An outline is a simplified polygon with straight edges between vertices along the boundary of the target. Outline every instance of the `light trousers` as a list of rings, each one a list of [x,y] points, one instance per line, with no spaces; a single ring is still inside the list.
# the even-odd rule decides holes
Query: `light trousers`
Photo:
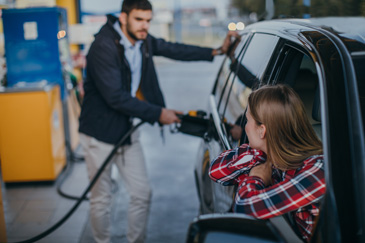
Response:
[[[138,130],[132,134],[132,144],[120,147],[112,160],[101,175],[91,190],[90,207],[90,217],[93,235],[97,243],[109,243],[111,238],[111,228],[110,230],[111,218],[112,187],[111,168],[111,163],[115,163],[124,182],[130,197],[128,209],[128,220],[127,239],[129,243],[144,242],[146,233],[146,229],[151,199],[151,189],[148,180],[145,161],[139,138]],[[88,171],[89,179],[91,180],[114,147],[113,145],[102,142],[84,134],[80,134],[80,142],[83,149]]]

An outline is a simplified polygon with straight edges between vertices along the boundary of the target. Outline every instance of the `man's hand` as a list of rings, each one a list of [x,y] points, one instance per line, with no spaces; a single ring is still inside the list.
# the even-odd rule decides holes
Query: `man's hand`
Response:
[[[258,165],[254,167],[250,170],[249,176],[256,176],[260,178],[264,181],[265,186],[267,186],[271,184],[272,172],[272,165],[270,162],[266,161],[267,162]]]
[[[240,139],[241,138],[243,129],[239,125],[234,124],[232,125],[231,126],[231,127],[230,131],[229,131],[233,139],[234,140],[236,141]]]
[[[167,124],[178,123],[180,122],[180,120],[177,116],[177,114],[183,114],[182,112],[170,109],[164,108],[162,108],[162,109],[159,120],[160,123],[167,125]]]
[[[240,35],[235,31],[228,31],[228,32],[224,40],[223,44],[220,48],[216,49],[213,50],[212,54],[213,56],[217,55],[226,54],[230,46],[233,42],[236,39],[240,39]]]

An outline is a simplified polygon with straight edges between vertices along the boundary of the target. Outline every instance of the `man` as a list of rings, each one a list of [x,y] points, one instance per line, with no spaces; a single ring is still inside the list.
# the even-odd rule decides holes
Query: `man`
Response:
[[[179,121],[177,111],[165,108],[164,100],[158,82],[152,57],[156,55],[184,61],[201,60],[211,61],[215,55],[225,53],[229,46],[231,36],[235,36],[235,32],[229,32],[221,48],[214,49],[167,42],[162,39],[158,39],[148,34],[152,13],[152,6],[148,0],[124,0],[119,18],[109,15],[106,23],[96,36],[87,56],[86,79],[84,86],[85,95],[82,106],[79,129],[81,144],[85,153],[85,160],[87,165],[89,177],[91,179],[120,138],[132,127],[132,118],[139,118],[150,123],[171,124]],[[146,227],[151,195],[151,189],[147,178],[146,167],[141,145],[138,138],[138,134],[133,133],[113,159],[124,181],[130,197],[130,202],[128,210],[128,223],[127,238],[128,242],[143,242],[145,238]],[[90,218],[94,237],[97,242],[110,242],[111,172],[112,167],[108,166],[91,191],[90,206]]]

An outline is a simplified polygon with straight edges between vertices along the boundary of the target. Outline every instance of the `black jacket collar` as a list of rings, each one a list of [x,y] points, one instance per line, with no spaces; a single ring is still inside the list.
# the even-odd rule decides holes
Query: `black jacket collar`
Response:
[[[111,14],[108,14],[107,17],[107,21],[105,25],[105,27],[109,29],[112,32],[114,39],[118,40],[118,43],[122,37],[120,35],[114,28],[114,25],[116,21],[119,21],[119,19],[115,16]]]

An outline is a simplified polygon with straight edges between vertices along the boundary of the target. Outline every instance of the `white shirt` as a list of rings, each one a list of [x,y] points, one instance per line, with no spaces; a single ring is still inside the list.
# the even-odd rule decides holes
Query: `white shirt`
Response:
[[[121,27],[119,21],[116,21],[114,25],[113,26],[115,30],[119,33],[121,37],[120,44],[124,46],[124,54],[129,64],[131,71],[132,76],[131,85],[131,94],[134,98],[135,96],[137,91],[140,83],[141,78],[142,66],[142,54],[140,48],[143,42],[142,40],[135,41],[135,45],[132,45],[121,29]]]

